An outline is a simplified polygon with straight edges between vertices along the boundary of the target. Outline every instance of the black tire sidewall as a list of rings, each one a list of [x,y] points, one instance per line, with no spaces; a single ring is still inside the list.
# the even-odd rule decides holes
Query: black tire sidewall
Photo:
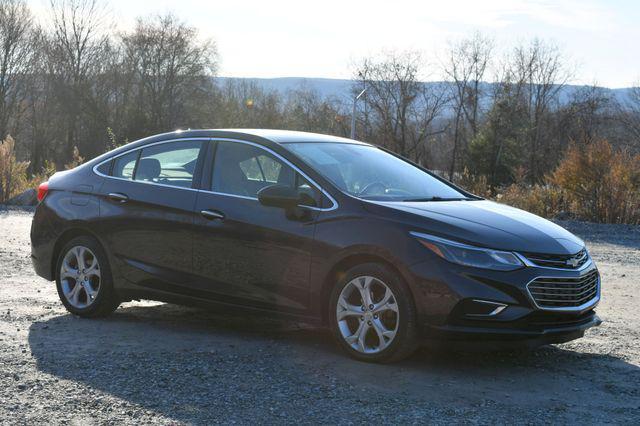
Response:
[[[57,259],[55,272],[57,289],[60,300],[68,311],[76,315],[86,317],[96,316],[106,304],[113,305],[115,297],[110,267],[107,256],[102,247],[96,239],[88,236],[80,236],[73,239],[66,243],[60,251]],[[70,249],[76,246],[82,246],[91,250],[98,260],[100,267],[100,287],[95,301],[89,306],[85,308],[76,308],[69,303],[64,295],[61,284],[60,271],[63,259]]]
[[[336,284],[331,294],[329,306],[329,323],[333,333],[340,346],[350,355],[359,360],[370,362],[389,362],[397,359],[397,354],[407,347],[414,345],[416,316],[411,293],[404,281],[395,271],[385,265],[374,263],[367,263],[350,268]],[[363,354],[352,348],[343,338],[339,328],[336,316],[337,301],[342,290],[350,281],[360,276],[371,276],[382,281],[392,290],[399,308],[399,318],[398,331],[392,343],[381,352],[373,354]]]

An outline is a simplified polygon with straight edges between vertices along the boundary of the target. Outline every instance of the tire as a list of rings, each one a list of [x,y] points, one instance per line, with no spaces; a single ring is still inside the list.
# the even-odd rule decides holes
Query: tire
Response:
[[[106,316],[112,313],[119,306],[120,302],[114,290],[111,270],[105,251],[95,238],[87,236],[79,236],[66,243],[59,253],[56,265],[56,285],[59,297],[66,309],[72,314],[87,318],[93,318]],[[78,261],[81,256],[86,268],[81,268]],[[94,259],[97,263],[97,267],[93,264]],[[65,265],[63,270],[63,261]]]
[[[383,363],[396,362],[413,354],[418,346],[418,337],[416,311],[410,291],[401,277],[389,267],[375,263],[365,263],[349,269],[335,286],[330,296],[329,311],[329,321],[332,331],[340,346],[352,357],[361,361]],[[364,306],[363,300],[367,293],[368,288],[370,306]],[[391,292],[390,296],[387,289]]]

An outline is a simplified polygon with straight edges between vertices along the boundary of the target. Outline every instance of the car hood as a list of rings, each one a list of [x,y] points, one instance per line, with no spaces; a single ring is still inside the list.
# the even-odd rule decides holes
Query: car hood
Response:
[[[575,254],[584,247],[584,242],[563,228],[536,215],[505,205],[485,200],[471,201],[398,202],[376,202],[376,204],[418,216],[416,221],[411,221],[419,228],[414,230],[485,247],[513,251],[554,254]]]

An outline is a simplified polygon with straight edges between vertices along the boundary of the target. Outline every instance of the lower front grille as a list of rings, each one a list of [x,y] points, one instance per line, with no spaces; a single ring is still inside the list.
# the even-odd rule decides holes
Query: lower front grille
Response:
[[[595,311],[591,310],[578,314],[563,312],[555,312],[539,310],[533,312],[525,318],[529,325],[547,328],[552,327],[567,327],[578,326],[592,321],[595,315]]]
[[[553,309],[572,308],[581,307],[588,304],[598,297],[599,293],[599,273],[595,269],[581,277],[570,278],[541,277],[534,280],[527,285],[527,289],[537,305],[541,308]]]

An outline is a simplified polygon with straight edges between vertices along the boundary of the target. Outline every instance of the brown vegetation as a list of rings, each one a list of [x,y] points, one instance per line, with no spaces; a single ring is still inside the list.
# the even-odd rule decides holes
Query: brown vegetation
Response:
[[[24,161],[17,161],[15,155],[15,141],[10,136],[0,144],[0,203],[8,200],[16,193],[26,187],[27,180],[26,173],[29,163]]]
[[[569,215],[578,219],[597,222],[640,224],[640,155],[633,156],[624,151],[615,151],[609,142],[604,139],[587,143],[582,147],[576,144],[571,145],[557,168],[545,178],[542,184],[531,185],[521,182],[513,184],[499,191],[495,197],[500,202],[514,206],[548,218]],[[485,187],[485,194],[490,191]],[[483,191],[482,187],[476,190]]]
[[[569,210],[582,218],[599,222],[616,223],[640,223],[640,155],[631,156],[627,151],[615,151],[611,145],[605,140],[599,140],[587,144],[585,148],[581,148],[575,144],[571,145],[566,154],[564,159],[548,180],[563,191]]]

